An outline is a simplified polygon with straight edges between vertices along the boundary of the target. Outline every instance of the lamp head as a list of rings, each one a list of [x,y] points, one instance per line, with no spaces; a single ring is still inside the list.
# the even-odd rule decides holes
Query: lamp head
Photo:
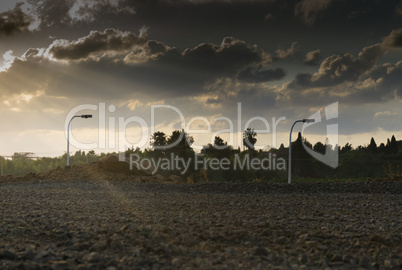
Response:
[[[92,118],[92,115],[81,115],[81,118],[86,118],[84,119],[91,118]]]
[[[315,119],[303,119],[303,123],[314,123],[315,121]]]

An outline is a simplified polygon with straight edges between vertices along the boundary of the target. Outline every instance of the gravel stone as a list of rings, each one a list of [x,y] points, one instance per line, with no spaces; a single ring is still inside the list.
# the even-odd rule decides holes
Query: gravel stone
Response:
[[[83,180],[78,174],[76,180],[37,180],[0,182],[0,269],[220,269],[401,269],[402,217],[402,182],[299,183],[291,184],[256,183],[242,184],[225,183],[193,184],[152,183],[118,179]]]
[[[254,255],[259,256],[267,256],[269,254],[267,250],[265,248],[261,247],[257,247],[256,249],[255,247],[254,254]]]

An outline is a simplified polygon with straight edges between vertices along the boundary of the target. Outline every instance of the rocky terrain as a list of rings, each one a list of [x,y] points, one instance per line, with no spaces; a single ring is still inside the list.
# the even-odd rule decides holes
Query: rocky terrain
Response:
[[[334,183],[283,184],[261,183],[239,184],[183,184],[145,183],[133,181],[114,181],[108,178],[97,180],[56,180],[36,179],[32,176],[13,180],[0,178],[0,269],[262,269],[400,269],[402,246],[402,182],[398,181]]]

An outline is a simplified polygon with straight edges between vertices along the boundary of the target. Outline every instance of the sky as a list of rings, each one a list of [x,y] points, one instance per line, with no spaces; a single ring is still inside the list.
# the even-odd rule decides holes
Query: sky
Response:
[[[57,156],[66,152],[66,125],[74,114],[94,114],[92,119],[75,119],[71,123],[72,151],[93,149],[97,152],[117,151],[120,146],[149,147],[149,137],[152,131],[162,131],[168,134],[183,127],[195,140],[195,149],[213,141],[214,136],[220,136],[236,147],[240,145],[242,131],[248,127],[257,130],[257,147],[265,149],[288,144],[290,128],[294,121],[320,114],[322,121],[306,128],[302,135],[312,143],[327,140],[327,125],[337,125],[339,144],[366,145],[373,136],[379,146],[394,134],[399,141],[402,137],[402,1],[358,0],[354,1],[340,0],[261,1],[255,0],[152,0],[148,1],[130,0],[3,0],[0,4],[0,94],[1,98],[0,155],[11,155],[15,152],[32,152],[39,156]],[[327,117],[324,109],[336,103],[338,110],[335,117]],[[300,132],[302,124],[295,126],[294,132]]]

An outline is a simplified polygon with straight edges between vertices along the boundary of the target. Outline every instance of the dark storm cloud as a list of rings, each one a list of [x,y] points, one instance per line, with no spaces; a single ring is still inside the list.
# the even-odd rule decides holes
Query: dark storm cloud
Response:
[[[154,40],[148,40],[145,34],[138,36],[129,32],[124,32],[113,29],[107,29],[103,32],[97,31],[92,31],[89,35],[78,40],[70,42],[63,40],[56,40],[50,47],[50,51],[55,58],[66,60],[84,60],[92,54],[116,52],[130,56],[136,48],[140,47],[146,50],[147,56],[159,54],[158,61],[165,62],[170,62],[174,65],[182,65],[189,68],[211,72],[232,73],[250,65],[260,65],[264,66],[271,62],[271,56],[262,50],[258,49],[256,45],[250,45],[243,41],[232,37],[228,37],[224,38],[221,44],[203,43],[193,48],[185,49],[181,54],[168,54],[172,51],[178,51],[162,43]]]
[[[161,53],[162,54],[166,54],[168,52],[169,48],[168,48],[162,43],[154,40],[150,40],[149,42],[148,40],[147,47],[148,47],[151,54],[157,54]]]
[[[75,1],[74,6],[70,9],[69,14],[73,21],[85,21],[90,22],[95,20],[97,16],[105,12],[115,14],[125,13],[128,14],[135,14],[135,10],[131,6],[127,5],[125,0],[101,0],[103,1],[95,0],[87,0],[83,1]]]
[[[206,102],[204,103],[208,105],[221,104],[223,101],[223,99],[219,98],[213,99],[215,98],[208,98]]]
[[[245,42],[232,37],[227,37],[219,44],[207,43],[203,43],[193,48],[188,48],[183,51],[168,46],[156,41],[150,41],[143,47],[149,60],[139,65],[134,56],[131,67],[131,57],[126,57],[124,61],[128,64],[127,68],[131,70],[136,81],[144,84],[151,85],[156,88],[167,93],[184,96],[196,95],[202,92],[206,83],[212,82],[219,78],[230,78],[234,79],[245,70],[249,69],[254,71],[261,69],[265,70],[271,61],[271,56],[256,46],[248,44]],[[258,82],[279,79],[283,77],[283,70],[278,69],[277,71],[262,71],[252,74],[243,74],[241,78],[248,81]]]
[[[202,70],[207,73],[231,76],[251,65],[254,66],[265,66],[271,62],[271,56],[261,50],[255,45],[250,45],[245,42],[232,37],[227,37],[223,39],[222,43],[218,45],[210,43],[204,43],[199,45],[194,48],[185,50],[182,55],[182,60],[183,66],[197,70]]]
[[[354,81],[361,75],[375,66],[379,59],[386,52],[380,44],[376,44],[362,49],[356,57],[349,53],[342,55],[333,55],[325,59],[321,64],[317,73],[313,74],[305,73],[298,74],[295,80],[289,84],[289,88],[298,89],[302,89],[318,87],[324,87],[336,85],[348,81]]]
[[[357,79],[350,81],[346,80],[340,83],[323,87],[317,87],[313,82],[314,75],[304,73],[297,75],[296,80],[289,84],[284,86],[279,93],[277,101],[281,102],[290,103],[299,103],[314,106],[318,104],[327,104],[341,100],[343,104],[354,104],[383,103],[392,100],[402,99],[402,60],[394,64],[385,64],[381,66],[375,66],[362,74]],[[299,85],[311,85],[308,87],[295,89],[293,83],[298,80]]]
[[[285,75],[282,69],[260,71],[259,69],[265,67],[272,61],[271,56],[260,49],[255,45],[251,45],[241,40],[231,37],[224,38],[221,44],[203,43],[193,48],[188,48],[183,51],[168,46],[160,42],[130,33],[112,29],[108,29],[102,32],[94,31],[87,36],[72,42],[56,40],[50,47],[50,52],[55,58],[65,60],[93,60],[92,56],[96,56],[96,62],[111,55],[114,61],[123,61],[122,66],[127,65],[126,69],[134,69],[140,66],[150,74],[141,73],[146,77],[156,75],[162,81],[167,80],[170,84],[177,85],[188,80],[194,79],[194,84],[207,82],[219,77],[235,77],[238,73],[241,80],[258,82],[282,79]],[[174,83],[173,79],[178,81]]]
[[[309,27],[320,22],[319,27],[325,28],[330,32],[345,26],[356,24],[356,18],[366,25],[375,25],[390,20],[389,12],[395,13],[396,7],[399,2],[395,0],[389,0],[385,6],[377,0],[358,1],[324,0],[292,0],[282,1],[234,0],[202,1],[182,0],[178,1],[164,0],[68,0],[25,0],[33,6],[33,11],[41,23],[41,28],[64,25],[85,27],[94,26],[97,30],[101,24],[103,28],[110,27],[131,30],[145,24],[150,25],[157,35],[166,35],[164,41],[178,40],[182,41],[187,38],[179,36],[169,37],[170,33],[188,32],[197,33],[197,36],[208,33],[215,38],[231,35],[235,35],[245,40],[254,36],[250,32],[271,31],[270,26],[281,25],[281,30],[290,34],[298,34],[307,26],[296,23],[301,20],[307,23]],[[350,20],[351,13],[357,14]],[[267,13],[269,18],[275,18],[275,20],[267,20]],[[343,19],[339,25],[338,18]]]
[[[249,82],[265,82],[283,79],[285,77],[285,73],[283,69],[279,68],[266,70],[259,71],[261,70],[252,71],[252,69],[251,68],[247,68],[247,69],[241,72],[237,77],[240,81]]]
[[[72,26],[73,24],[82,25],[82,23],[98,23],[103,20],[103,16],[110,14],[116,15],[123,14],[135,14],[133,7],[127,3],[129,1],[123,0],[45,0],[26,0],[32,7],[32,13],[38,18],[41,28],[49,28],[62,25]]]
[[[277,100],[281,102],[300,102],[304,104],[315,104],[332,102],[340,100],[345,103],[354,104],[379,103],[402,98],[402,60],[394,64],[389,63],[379,66],[378,63],[381,57],[390,49],[400,48],[400,43],[401,29],[393,30],[387,37],[383,38],[383,42],[363,48],[356,57],[349,53],[341,55],[332,55],[323,60],[317,72],[313,74],[309,73],[299,73],[292,82],[285,84],[279,92]],[[313,55],[315,51],[308,53]]]
[[[315,21],[320,15],[323,10],[327,9],[334,0],[302,0],[295,5],[295,15],[299,17],[303,20],[308,24],[313,24]]]
[[[355,82],[342,84],[333,89],[327,89],[327,94],[330,95],[335,96],[340,93],[343,93],[342,101],[345,103],[354,104],[381,103],[396,99],[402,99],[402,61],[400,61],[395,64],[386,64],[374,68]]]
[[[71,18],[69,17],[68,13],[74,3],[73,1],[57,0],[44,0],[40,1],[34,0],[27,1],[33,5],[35,14],[37,15],[41,23],[41,27],[50,27],[56,24],[62,23],[62,24],[70,22]]]
[[[341,83],[358,81],[360,76],[361,76],[375,68],[379,60],[389,48],[393,49],[402,47],[402,29],[398,29],[392,31],[389,35],[384,38],[382,43],[377,44],[363,48],[356,57],[349,53],[341,55],[333,55],[326,58],[320,65],[318,72],[313,74],[307,73],[301,73],[296,76],[295,80],[290,83],[287,87],[289,89],[302,89],[300,90],[319,87],[329,87],[341,84]],[[318,51],[307,53],[305,60],[309,54],[313,55]]]
[[[395,49],[402,49],[402,28],[398,28],[400,29],[393,30],[388,36],[383,39],[383,44],[386,48]]]
[[[276,55],[272,58],[275,60],[281,60],[286,59],[295,53],[296,47],[297,42],[292,42],[290,48],[286,49],[278,49],[274,52],[276,52]]]
[[[113,29],[107,29],[103,32],[95,31],[91,32],[89,35],[74,42],[60,41],[56,40],[50,50],[56,59],[71,60],[75,60],[84,59],[93,54],[105,52],[117,52],[126,51],[132,49],[136,46],[143,46],[147,41],[147,39],[128,32],[123,32]]]
[[[307,53],[305,57],[304,56],[303,61],[305,64],[314,66],[319,64],[319,60],[322,58],[320,50],[315,50]]]
[[[0,34],[3,33],[7,35],[10,35],[16,32],[19,32],[24,30],[28,28],[32,21],[32,19],[29,15],[24,13],[21,9],[22,4],[24,3],[17,3],[14,9],[6,12],[0,13]]]
[[[250,43],[257,43],[259,47],[271,51],[279,47],[287,46],[291,42],[297,40],[300,46],[316,40],[310,38],[328,35],[329,38],[341,35],[348,45],[355,47],[356,36],[360,39],[373,37],[373,32],[378,32],[379,24],[384,29],[389,29],[390,25],[394,26],[395,22],[389,14],[395,12],[396,0],[390,0],[384,5],[375,0],[359,1],[322,0],[250,1],[245,0],[199,1],[184,0],[180,1],[162,0],[150,0],[146,1],[136,0],[79,0],[28,0],[35,8],[37,14],[40,19],[42,30],[49,30],[49,35],[69,39],[75,38],[95,29],[114,28],[132,32],[144,25],[150,26],[151,31],[150,36],[166,44],[183,49],[187,47],[191,48],[204,42],[217,42],[226,36],[234,36]],[[347,15],[354,11],[359,15],[351,20]],[[276,20],[266,20],[267,13],[271,15]],[[324,52],[325,48],[321,44],[317,46]],[[328,40],[326,44],[330,44],[336,40]],[[363,29],[372,29],[372,31],[360,31]],[[358,31],[360,35],[349,34]],[[310,35],[304,34],[307,28]],[[300,23],[300,19],[309,24]],[[76,29],[77,35],[71,34]],[[275,37],[280,37],[277,42]],[[361,11],[368,9],[365,13]]]
[[[315,80],[317,84],[336,84],[340,82],[353,80],[357,79],[360,75],[369,70],[376,65],[379,59],[385,52],[382,47],[378,44],[363,48],[355,59],[351,54],[345,54],[342,56],[333,56],[328,58],[322,62],[319,70]]]
[[[271,59],[270,55],[257,47],[232,37],[224,38],[220,44],[204,43],[194,47],[183,50],[170,47],[164,43],[146,38],[146,33],[142,31],[142,36],[107,28],[104,32],[94,31],[84,37],[74,41],[56,40],[48,48],[36,49],[29,49],[21,58],[16,58],[8,70],[0,73],[0,91],[3,96],[12,93],[35,93],[35,91],[45,91],[48,95],[65,97],[88,98],[95,96],[102,99],[124,99],[128,96],[135,95],[137,99],[141,97],[146,100],[157,100],[178,97],[192,97],[205,94],[205,85],[221,78],[228,78],[234,81],[252,83],[250,84],[281,79],[286,75],[282,69],[268,69]],[[218,104],[222,99],[210,100],[208,104]],[[233,87],[239,87],[234,82]],[[17,78],[17,82],[12,82]]]
[[[398,61],[395,65],[389,64],[385,64],[372,70],[368,76],[372,79],[379,82],[379,86],[377,88],[381,90],[383,97],[392,97],[397,96],[398,98],[402,98],[402,61]]]

